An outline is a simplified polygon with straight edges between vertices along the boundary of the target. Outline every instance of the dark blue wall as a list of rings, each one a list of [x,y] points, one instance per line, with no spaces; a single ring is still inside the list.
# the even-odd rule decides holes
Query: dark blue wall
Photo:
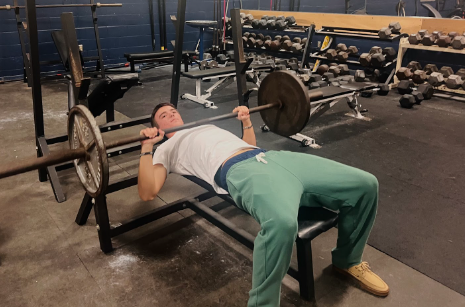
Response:
[[[152,51],[149,11],[149,0],[100,0],[101,3],[112,3],[119,2],[123,3],[123,7],[109,8],[101,8],[97,10],[100,36],[105,65],[125,63],[124,53],[131,52],[147,52]],[[84,45],[84,57],[97,55],[91,12],[90,8],[55,8],[53,9],[37,9],[39,35],[40,61],[58,60],[58,54],[51,38],[51,30],[61,29],[60,12],[74,12],[75,21],[79,43]],[[16,25],[14,11],[0,10],[0,77],[7,79],[22,79],[22,57]],[[186,20],[193,20],[198,19],[213,20],[213,0],[188,0],[186,11]],[[338,0],[316,1],[301,1],[300,11],[313,12],[344,13],[345,7],[344,1]],[[398,0],[367,0],[367,14],[395,15],[395,6]],[[177,9],[177,1],[166,0],[167,39],[170,43],[175,37],[174,27],[170,20],[169,15],[176,15]],[[184,42],[184,49],[194,49],[197,42],[199,30],[185,25]],[[160,50],[160,41],[158,17],[158,0],[153,0],[153,10],[156,45],[156,50]],[[89,0],[37,0],[37,4],[89,3]],[[242,0],[243,9],[258,9],[259,0]],[[49,65],[41,67],[42,72],[50,72],[61,71],[62,65]],[[413,15],[415,10],[413,1],[407,1],[406,15]],[[269,10],[271,2],[265,1],[260,1],[260,9]],[[281,0],[281,10],[289,10],[289,0]],[[240,0],[231,1],[228,8],[240,8]],[[206,33],[205,38],[205,46],[211,46],[211,33]],[[363,4],[363,0],[351,0],[354,9]],[[0,0],[0,5],[12,4],[13,0]],[[426,10],[420,7],[419,15],[427,16]],[[448,13],[453,5],[452,1],[451,4],[442,13]],[[172,49],[171,43],[166,44]],[[354,45],[359,46],[360,42]]]

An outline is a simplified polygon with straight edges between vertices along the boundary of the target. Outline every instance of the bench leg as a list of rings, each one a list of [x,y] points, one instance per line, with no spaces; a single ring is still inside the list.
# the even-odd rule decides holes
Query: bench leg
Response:
[[[107,207],[106,199],[106,195],[100,195],[95,198],[94,210],[97,224],[98,233],[100,244],[101,250],[105,253],[110,253],[113,249],[111,239],[111,233],[110,224]]]
[[[130,64],[131,73],[135,73],[135,65],[134,61],[131,61]]]
[[[312,255],[311,240],[302,240],[298,238],[296,241],[297,251],[298,268],[299,276],[300,296],[304,299],[308,301],[315,301],[315,294],[314,283],[313,268]]]

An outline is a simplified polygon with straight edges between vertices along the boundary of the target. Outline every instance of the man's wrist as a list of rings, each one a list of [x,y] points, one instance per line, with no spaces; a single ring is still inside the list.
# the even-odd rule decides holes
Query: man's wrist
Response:
[[[249,119],[244,120],[242,121],[242,125],[245,127],[247,126],[251,126],[252,124],[251,120]]]
[[[152,152],[153,150],[153,145],[151,144],[145,144],[147,145],[142,145],[141,148],[141,153],[146,152]]]

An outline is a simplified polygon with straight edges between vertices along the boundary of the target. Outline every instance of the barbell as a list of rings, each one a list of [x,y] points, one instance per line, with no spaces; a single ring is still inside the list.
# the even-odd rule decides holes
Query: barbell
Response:
[[[70,149],[37,158],[36,157],[11,163],[0,167],[0,179],[11,176],[73,160],[79,178],[87,193],[92,197],[96,197],[105,191],[109,181],[109,170],[106,150],[147,139],[147,137],[139,135],[121,139],[117,141],[105,143],[94,117],[84,105],[77,105],[70,110],[67,125]],[[265,124],[274,132],[283,136],[290,136],[299,132],[306,126],[310,117],[310,99],[322,97],[322,92],[314,92],[310,93],[299,79],[287,71],[277,71],[269,74],[263,81],[258,92],[258,107],[249,109],[249,113],[259,112]],[[226,114],[200,120],[164,130],[165,134],[221,120],[237,117],[237,113]]]

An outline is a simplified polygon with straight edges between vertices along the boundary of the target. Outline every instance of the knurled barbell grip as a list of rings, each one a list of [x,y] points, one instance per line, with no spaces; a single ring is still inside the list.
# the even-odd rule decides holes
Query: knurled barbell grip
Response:
[[[164,130],[165,134],[167,134],[181,130],[190,128],[204,124],[222,120],[236,117],[237,113],[235,112],[217,116],[196,121],[179,126],[171,128]],[[140,135],[117,140],[119,141],[110,142],[105,144],[106,149],[110,149],[121,146],[136,142],[139,142],[148,139],[148,137]],[[267,104],[265,105],[249,109],[249,113],[259,112],[259,111],[275,107],[279,107],[279,104]]]

